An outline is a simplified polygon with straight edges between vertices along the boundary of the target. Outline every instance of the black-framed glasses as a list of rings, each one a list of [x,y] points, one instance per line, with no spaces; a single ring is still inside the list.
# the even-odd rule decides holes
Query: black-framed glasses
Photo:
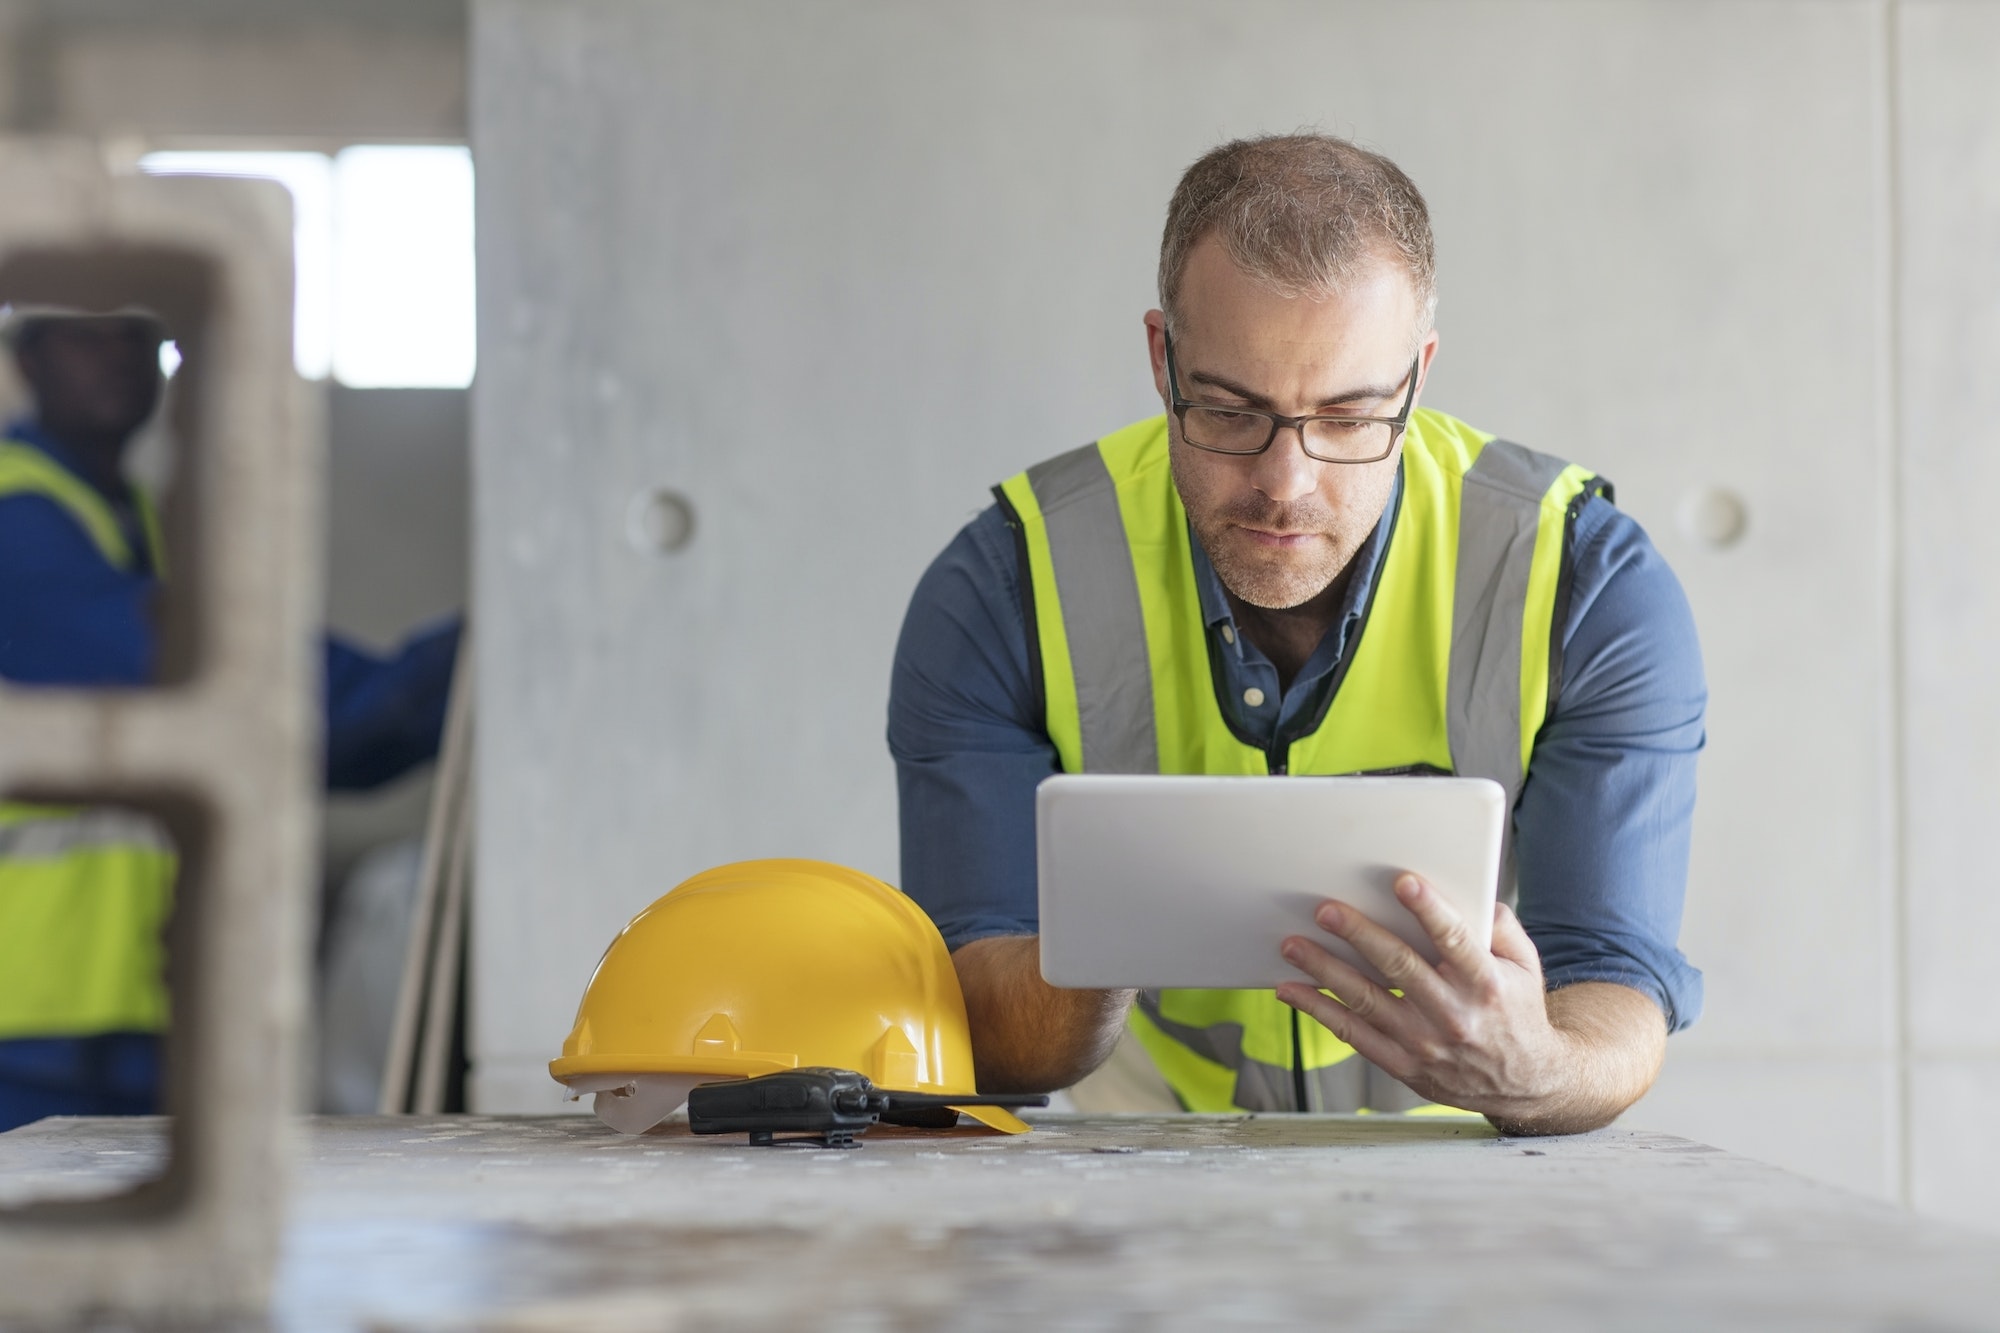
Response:
[[[1257,455],[1269,448],[1281,428],[1297,429],[1305,455],[1320,462],[1362,464],[1380,461],[1390,456],[1407,426],[1417,388],[1420,356],[1411,362],[1404,403],[1396,417],[1312,414],[1293,417],[1245,407],[1225,407],[1188,401],[1180,391],[1170,335],[1163,335],[1170,401],[1184,441],[1194,447],[1219,454]]]

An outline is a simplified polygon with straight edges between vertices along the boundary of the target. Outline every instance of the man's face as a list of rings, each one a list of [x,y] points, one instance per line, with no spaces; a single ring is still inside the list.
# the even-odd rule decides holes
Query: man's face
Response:
[[[135,432],[153,412],[160,394],[159,336],[156,327],[144,319],[104,318],[50,320],[31,330],[16,354],[24,377],[34,394],[39,418],[60,439],[66,432],[78,438],[122,438]]]
[[[1247,407],[1293,416],[1312,414],[1396,415],[1403,404],[1420,310],[1408,274],[1392,260],[1376,264],[1340,293],[1320,299],[1278,297],[1237,268],[1218,242],[1207,237],[1191,250],[1180,290],[1181,319],[1173,341],[1180,392],[1189,401]],[[1328,589],[1377,524],[1392,492],[1400,451],[1372,464],[1323,463],[1305,455],[1296,430],[1282,430],[1265,453],[1249,456],[1218,455],[1186,444],[1170,412],[1172,474],[1195,533],[1230,593],[1253,606],[1276,610],[1299,606]],[[1164,316],[1156,310],[1146,316],[1156,381],[1165,401]],[[1427,370],[1437,341],[1433,331],[1420,343],[1420,376]]]

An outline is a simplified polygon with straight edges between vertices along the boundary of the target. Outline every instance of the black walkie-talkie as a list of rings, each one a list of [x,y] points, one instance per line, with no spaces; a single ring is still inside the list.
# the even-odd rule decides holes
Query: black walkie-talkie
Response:
[[[855,1140],[881,1120],[925,1127],[948,1127],[956,1121],[953,1106],[983,1105],[1013,1108],[1048,1106],[1047,1095],[987,1096],[975,1093],[959,1094],[921,1093],[879,1089],[861,1073],[826,1067],[806,1067],[757,1077],[700,1084],[691,1090],[688,1101],[689,1127],[697,1136],[746,1132],[752,1145],[769,1146],[780,1141],[833,1148],[859,1147]],[[776,1134],[799,1136],[778,1141]]]

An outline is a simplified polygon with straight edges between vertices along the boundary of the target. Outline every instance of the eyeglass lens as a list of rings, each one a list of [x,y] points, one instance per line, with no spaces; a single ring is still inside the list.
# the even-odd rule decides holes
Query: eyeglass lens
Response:
[[[1326,461],[1370,461],[1386,456],[1393,446],[1394,425],[1385,421],[1373,421],[1317,418],[1303,422],[1305,453]],[[1189,405],[1183,416],[1183,435],[1189,444],[1214,451],[1245,454],[1260,452],[1272,439],[1275,424],[1266,416]]]

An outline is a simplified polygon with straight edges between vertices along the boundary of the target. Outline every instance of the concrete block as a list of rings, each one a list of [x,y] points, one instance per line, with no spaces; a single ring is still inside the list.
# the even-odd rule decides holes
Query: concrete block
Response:
[[[91,145],[0,142],[0,258],[34,248],[98,250],[137,245],[178,248],[211,266],[213,299],[183,372],[199,386],[197,428],[187,444],[185,516],[200,520],[171,551],[175,594],[192,602],[195,635],[185,680],[137,693],[0,690],[0,790],[171,799],[200,831],[199,846],[184,846],[173,961],[172,1156],[163,1175],[132,1192],[95,1203],[47,1203],[0,1211],[0,1316],[59,1317],[84,1312],[200,1322],[261,1311],[268,1293],[284,1203],[305,955],[303,922],[315,825],[320,425],[291,370],[291,219],[281,187],[237,181],[106,177]]]

